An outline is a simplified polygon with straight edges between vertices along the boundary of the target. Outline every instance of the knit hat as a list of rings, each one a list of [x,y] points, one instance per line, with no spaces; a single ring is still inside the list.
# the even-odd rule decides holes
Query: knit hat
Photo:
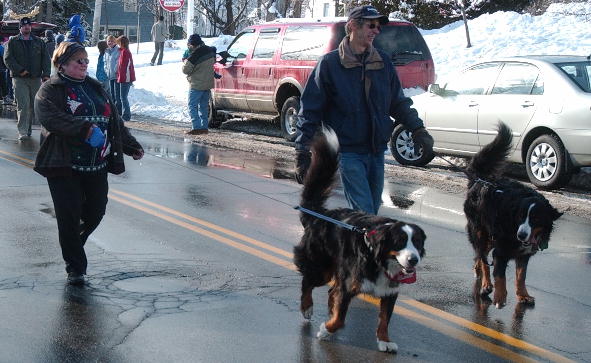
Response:
[[[20,19],[19,24],[19,28],[20,28],[25,25],[31,25],[32,23],[31,19],[28,17],[24,17]]]
[[[64,44],[68,44],[64,52],[61,56],[60,55],[56,61],[57,65],[60,66],[66,63],[73,55],[79,51],[85,51],[85,47],[80,44],[76,42],[67,42]]]
[[[188,42],[189,45],[198,46],[204,44],[204,43],[201,38],[198,34],[193,34],[189,37]]]

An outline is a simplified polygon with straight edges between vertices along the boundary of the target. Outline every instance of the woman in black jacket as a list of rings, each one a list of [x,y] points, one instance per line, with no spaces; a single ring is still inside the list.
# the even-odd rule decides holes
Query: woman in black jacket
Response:
[[[35,98],[35,107],[36,115],[43,128],[45,138],[36,159],[34,170],[46,177],[52,197],[58,225],[59,240],[68,275],[68,283],[75,285],[83,284],[87,266],[84,244],[89,236],[98,226],[106,210],[108,188],[107,171],[118,175],[124,171],[123,152],[137,160],[143,157],[143,149],[124,125],[113,103],[98,81],[87,76],[88,56],[83,46],[77,43],[62,42],[55,51],[52,61],[59,73],[43,84]]]

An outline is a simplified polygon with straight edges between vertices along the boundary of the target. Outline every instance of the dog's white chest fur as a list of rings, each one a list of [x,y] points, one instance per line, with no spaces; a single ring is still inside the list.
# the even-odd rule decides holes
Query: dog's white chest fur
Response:
[[[374,282],[364,279],[361,286],[361,292],[377,297],[382,297],[389,296],[397,294],[399,290],[399,286],[391,287],[391,281],[386,277],[384,273],[380,273],[377,280]]]

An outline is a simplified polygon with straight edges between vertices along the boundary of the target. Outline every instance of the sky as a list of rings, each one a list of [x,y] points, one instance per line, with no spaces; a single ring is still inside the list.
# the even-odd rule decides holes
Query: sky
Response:
[[[474,63],[496,56],[507,56],[541,54],[584,55],[591,55],[591,1],[586,3],[552,4],[544,15],[536,16],[511,12],[499,12],[483,15],[468,22],[472,47],[466,49],[466,36],[463,22],[459,21],[436,30],[421,30],[433,56],[437,77],[437,83],[443,84],[457,72]],[[150,42],[139,44],[139,54],[137,44],[130,44],[137,79],[130,91],[129,98],[132,114],[163,119],[177,123],[190,123],[187,106],[189,84],[182,72],[182,55],[186,47],[186,40],[168,42],[165,50],[163,64],[159,66],[150,66],[150,60],[154,51],[154,44]],[[231,36],[218,38],[203,38],[206,44],[215,46],[220,51],[225,49],[231,40]],[[95,48],[87,48],[91,62],[89,66],[89,74],[94,77],[99,51]],[[405,94],[410,97],[425,92],[421,89],[405,89]],[[590,14],[590,15],[567,15],[569,14]]]

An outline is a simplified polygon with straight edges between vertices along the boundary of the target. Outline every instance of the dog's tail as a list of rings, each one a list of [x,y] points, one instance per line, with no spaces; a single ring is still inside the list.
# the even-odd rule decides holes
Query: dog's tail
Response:
[[[512,131],[507,125],[500,121],[498,128],[498,132],[497,135],[493,141],[485,146],[473,157],[466,170],[468,177],[472,180],[480,177],[486,179],[493,178],[501,173],[507,157],[511,153],[512,137]]]
[[[338,157],[339,143],[335,133],[331,128],[323,127],[321,131],[317,133],[311,145],[312,160],[306,176],[304,180],[304,185],[301,196],[300,206],[315,211],[323,211],[326,201],[330,195],[338,167]],[[302,213],[302,218],[304,217],[304,213]]]

